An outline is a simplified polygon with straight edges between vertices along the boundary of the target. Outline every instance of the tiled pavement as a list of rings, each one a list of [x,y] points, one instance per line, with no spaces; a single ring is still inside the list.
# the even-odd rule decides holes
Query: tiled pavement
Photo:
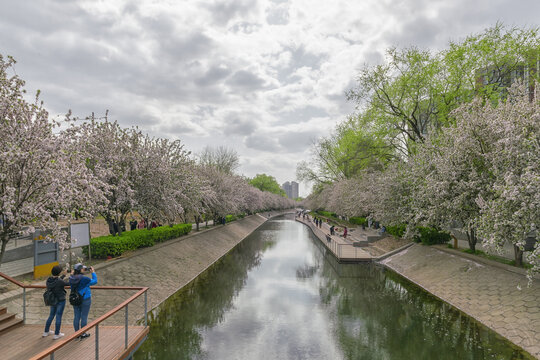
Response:
[[[425,289],[431,293],[468,314],[538,358],[540,358],[540,280],[535,279],[530,287],[527,287],[527,280],[524,274],[509,271],[499,266],[493,266],[483,261],[478,262],[434,248],[417,244],[382,261],[387,266]]]

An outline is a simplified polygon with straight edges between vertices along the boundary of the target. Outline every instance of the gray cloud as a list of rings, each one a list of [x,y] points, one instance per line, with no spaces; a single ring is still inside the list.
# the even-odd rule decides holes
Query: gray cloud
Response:
[[[282,4],[278,4],[270,7],[266,9],[266,20],[268,24],[273,25],[287,25],[289,22],[289,11],[287,6]]]
[[[248,71],[244,70],[239,70],[232,75],[230,79],[226,83],[231,87],[240,89],[245,90],[254,90],[262,88],[264,85],[264,80],[252,73]]]
[[[244,136],[252,134],[257,128],[257,115],[253,114],[244,114],[233,112],[225,117],[225,121],[223,125],[223,130],[224,134],[229,136],[234,135]]]
[[[286,153],[295,153],[302,152],[310,148],[313,139],[315,139],[321,135],[317,128],[312,130],[298,131],[296,132],[290,131],[279,135],[278,139],[279,143],[282,147]]]
[[[212,3],[208,5],[204,5],[209,11],[215,23],[219,25],[227,25],[229,21],[235,18],[240,17],[244,17],[248,14],[254,11],[257,5],[257,0],[219,0]]]
[[[259,134],[254,134],[247,137],[244,142],[247,147],[253,149],[261,151],[270,152],[277,152],[281,150],[279,145],[276,140],[272,137],[268,136],[268,134],[258,133]]]
[[[327,117],[328,113],[326,109],[312,105],[308,105],[300,108],[294,109],[293,111],[281,112],[279,114],[280,121],[277,123],[279,124],[298,123],[305,122],[313,118],[320,117]]]

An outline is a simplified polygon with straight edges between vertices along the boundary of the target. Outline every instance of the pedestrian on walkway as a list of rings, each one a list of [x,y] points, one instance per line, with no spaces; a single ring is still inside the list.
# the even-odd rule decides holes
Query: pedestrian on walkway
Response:
[[[137,228],[140,229],[145,229],[146,227],[145,221],[144,219],[140,219],[142,220],[138,223]]]
[[[64,280],[65,274],[61,274],[63,270],[60,265],[55,265],[51,271],[51,276],[47,279],[46,284],[47,290],[50,290],[54,295],[57,301],[55,305],[50,306],[50,313],[45,325],[43,336],[44,338],[50,334],[54,334],[53,339],[55,340],[64,336],[65,334],[60,332],[62,318],[66,301],[66,292],[64,287],[69,285],[69,282]],[[50,330],[51,325],[54,318],[56,318],[55,325],[55,331]]]
[[[330,228],[330,235],[334,235],[335,230],[335,226],[333,224]]]
[[[345,225],[343,233],[343,237],[346,239],[348,231],[347,227]]]
[[[76,291],[81,294],[83,299],[81,305],[73,306],[74,310],[74,320],[73,322],[74,330],[77,331],[87,325],[88,316],[91,304],[91,291],[90,286],[97,284],[97,276],[92,266],[88,268],[79,263],[74,266],[72,274],[69,279],[69,283],[71,287],[71,291]],[[84,333],[78,337],[82,340],[90,336],[90,333]],[[84,275],[89,271],[92,277],[91,279]]]

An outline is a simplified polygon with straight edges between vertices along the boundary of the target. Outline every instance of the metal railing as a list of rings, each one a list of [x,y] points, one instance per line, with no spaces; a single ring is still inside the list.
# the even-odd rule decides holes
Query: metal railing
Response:
[[[91,289],[102,290],[122,290],[135,291],[137,292],[115,307],[98,318],[64,339],[63,341],[56,344],[43,351],[31,358],[33,360],[45,359],[49,355],[51,360],[54,360],[54,353],[90,329],[95,328],[95,359],[99,360],[99,325],[106,320],[124,308],[125,309],[124,336],[124,349],[126,350],[129,344],[128,337],[128,320],[129,318],[128,305],[144,294],[144,327],[148,327],[148,299],[147,292],[149,288],[147,287],[108,286],[91,286]],[[27,285],[5,274],[0,272],[0,276],[23,289],[23,322],[26,323],[26,289],[45,289],[46,285]]]
[[[315,225],[309,217],[307,219],[297,218],[296,219],[305,224],[309,226],[317,237],[319,237],[326,247],[328,249],[340,260],[344,258],[349,259],[361,259],[364,257],[359,257],[358,248],[352,244],[340,243],[331,237],[330,236],[330,241],[322,240],[327,237],[327,234]],[[349,254],[345,255],[346,249],[352,249]],[[359,253],[362,254],[363,250]],[[322,238],[319,236],[321,234]]]

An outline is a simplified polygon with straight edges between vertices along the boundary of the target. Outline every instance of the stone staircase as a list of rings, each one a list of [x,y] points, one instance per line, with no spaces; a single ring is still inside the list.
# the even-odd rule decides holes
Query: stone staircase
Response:
[[[0,336],[8,332],[13,329],[23,325],[23,320],[21,319],[16,318],[14,314],[10,314],[8,313],[6,308],[4,307],[0,307]]]

